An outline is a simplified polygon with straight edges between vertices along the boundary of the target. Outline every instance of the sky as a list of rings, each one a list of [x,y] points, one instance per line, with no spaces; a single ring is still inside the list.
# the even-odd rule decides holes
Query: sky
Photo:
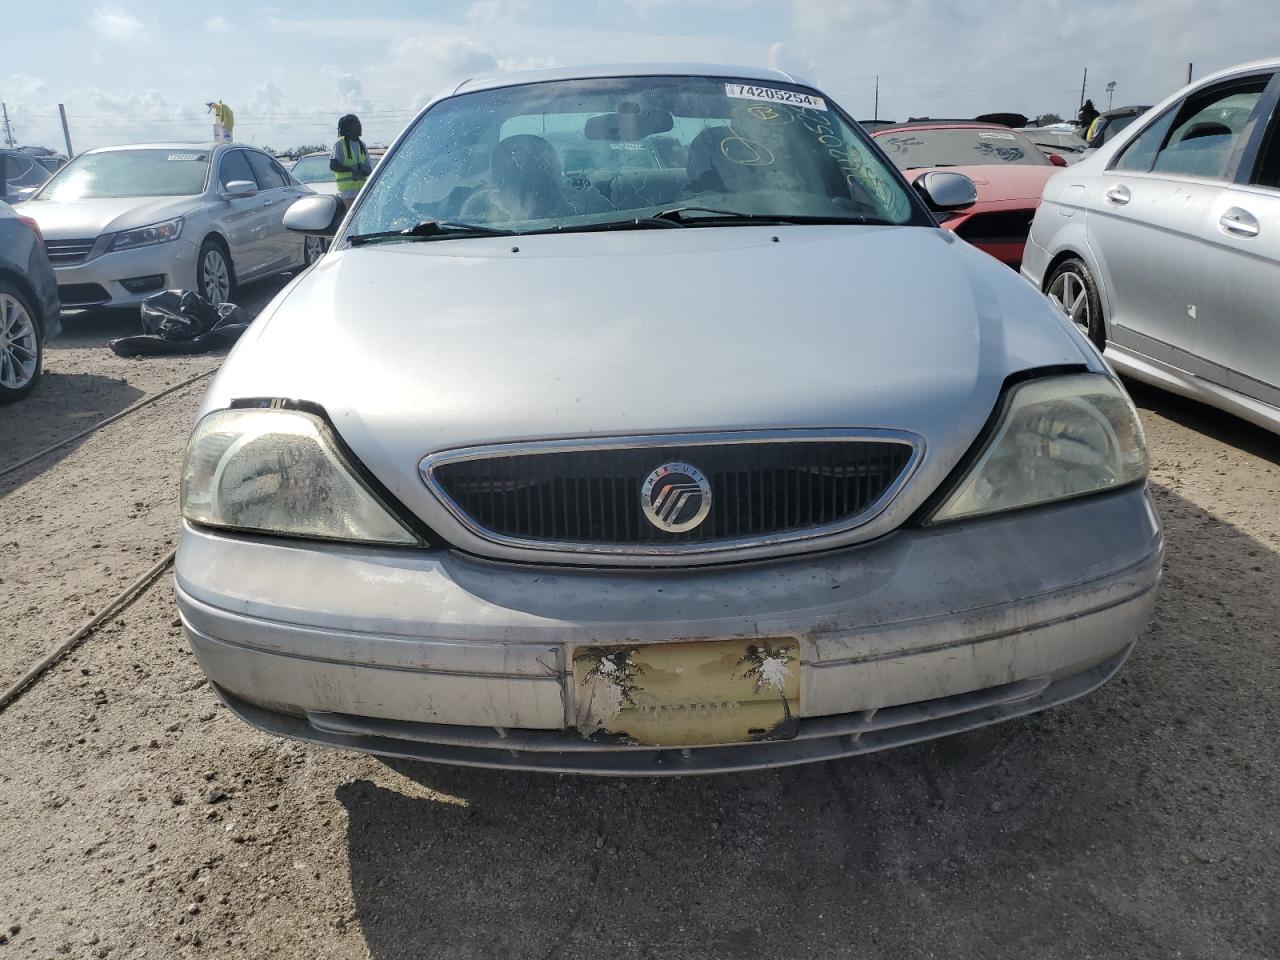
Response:
[[[199,140],[212,135],[205,101],[223,99],[236,111],[235,139],[280,149],[333,141],[340,114],[360,114],[368,143],[388,143],[434,94],[469,77],[548,66],[648,61],[724,63],[779,67],[813,82],[860,120],[873,117],[878,76],[880,118],[967,117],[994,111],[1075,114],[1086,67],[1088,96],[1103,110],[1114,80],[1114,105],[1154,103],[1184,84],[1189,61],[1196,76],[1251,59],[1280,55],[1280,15],[1273,0],[1020,0],[574,0],[365,0],[361,3],[308,0],[281,7],[235,0],[201,4],[141,0],[18,2],[21,16],[5,16],[0,88],[18,142],[64,149],[57,104],[65,103],[74,149],[158,139]]]

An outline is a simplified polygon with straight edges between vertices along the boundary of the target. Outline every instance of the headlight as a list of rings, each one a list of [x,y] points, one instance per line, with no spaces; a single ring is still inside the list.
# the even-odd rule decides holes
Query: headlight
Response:
[[[108,251],[113,252],[166,242],[177,239],[180,235],[183,224],[182,217],[115,234]]]
[[[932,519],[944,521],[1052,502],[1141,482],[1148,474],[1148,461],[1142,427],[1132,403],[1117,383],[1104,375],[1080,374],[1033,380],[1016,386],[1007,399],[1001,421],[983,452]]]
[[[183,518],[201,525],[302,537],[415,545],[420,540],[404,528],[359,478],[341,452],[323,419],[302,411],[256,408],[224,410],[208,414],[198,423],[188,445],[182,474],[181,501]]]

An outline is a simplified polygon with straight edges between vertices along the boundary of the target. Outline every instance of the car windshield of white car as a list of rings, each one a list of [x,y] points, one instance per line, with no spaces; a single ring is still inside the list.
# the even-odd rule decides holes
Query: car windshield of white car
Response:
[[[62,202],[90,199],[197,195],[204,191],[208,172],[210,152],[206,149],[176,147],[115,150],[82,154],[58,171],[41,192],[38,199]]]
[[[290,172],[294,178],[303,183],[331,182],[335,180],[336,175],[329,165],[329,156],[320,156],[304,157],[297,161]]]
[[[905,170],[929,167],[984,165],[1050,165],[1049,161],[1031,141],[1011,130],[972,128],[906,128],[878,133],[877,142],[899,168]]]
[[[661,211],[688,206],[733,211],[746,217],[701,220],[697,225],[731,225],[769,217],[807,222],[930,224],[921,206],[872,149],[865,135],[815,92],[792,84],[754,84],[717,78],[664,76],[573,80],[513,86],[451,97],[430,108],[384,161],[358,203],[349,235],[386,235],[430,220],[455,221],[520,233],[597,228],[625,229]]]

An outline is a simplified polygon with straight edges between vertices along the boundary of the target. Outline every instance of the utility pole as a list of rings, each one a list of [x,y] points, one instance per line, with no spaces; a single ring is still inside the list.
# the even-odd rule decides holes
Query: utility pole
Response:
[[[1193,64],[1189,62],[1187,66],[1187,74],[1186,81],[1188,85],[1192,82]]]
[[[1083,107],[1085,99],[1085,94],[1087,83],[1087,67],[1084,68],[1080,98],[1079,107],[1078,109]]]
[[[1108,95],[1108,111],[1112,108],[1114,90],[1117,85],[1115,80],[1108,82],[1105,89]]]
[[[879,88],[879,78],[876,74],[875,81],[875,88],[874,111],[873,119],[878,122],[878,110]]]
[[[64,104],[60,103],[58,104],[66,147],[68,160],[74,158],[74,154],[71,142],[68,123]]]
[[[4,135],[7,146],[11,148],[17,145],[13,136],[10,122],[7,110],[7,104],[0,102],[0,112],[3,116]]]

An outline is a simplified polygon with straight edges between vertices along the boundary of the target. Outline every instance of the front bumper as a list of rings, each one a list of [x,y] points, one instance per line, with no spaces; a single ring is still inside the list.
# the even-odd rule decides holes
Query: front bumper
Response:
[[[475,765],[558,771],[654,775],[778,766],[874,750],[978,726],[1071,699],[1102,683],[1118,668],[1149,617],[1159,576],[1163,540],[1147,493],[1133,489],[1047,508],[930,529],[905,529],[876,542],[835,553],[751,566],[655,571],[559,570],[491,564],[446,552],[397,551],[226,537],[187,527],[177,555],[176,595],[189,641],[204,670],[229,706],[248,723],[278,734],[376,753]],[[791,741],[667,749],[586,741],[571,728],[574,712],[571,652],[577,646],[763,636],[798,637],[801,652],[798,734]]]
[[[148,297],[164,289],[195,289],[198,248],[190,241],[181,237],[169,242],[96,256],[80,264],[54,267],[63,309],[137,307]],[[162,276],[165,280],[157,286],[138,292],[131,291],[122,284],[125,279]]]

